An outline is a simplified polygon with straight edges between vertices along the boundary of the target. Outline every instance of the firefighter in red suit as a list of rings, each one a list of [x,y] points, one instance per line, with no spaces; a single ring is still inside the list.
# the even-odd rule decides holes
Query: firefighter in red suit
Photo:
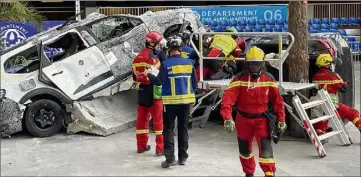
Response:
[[[242,51],[239,46],[245,45],[240,41],[238,41],[234,40],[237,38],[234,34],[233,36],[229,35],[214,35],[214,36],[211,41],[209,41],[207,45],[211,45],[209,47],[210,50],[207,56],[208,57],[226,57],[231,58],[238,57],[241,55]],[[206,79],[210,78],[212,76],[219,71],[223,70],[224,71],[230,74],[235,74],[236,70],[236,65],[235,61],[229,60],[225,62],[221,62],[220,60],[210,60],[206,59],[208,60],[203,60],[204,64],[203,71],[203,78]],[[225,29],[225,32],[237,32],[237,30],[233,27]],[[198,68],[197,67],[196,72],[197,79],[199,82],[200,76],[200,69]]]
[[[134,85],[135,89],[138,90],[138,103],[137,108],[136,131],[137,147],[138,153],[142,153],[151,149],[150,145],[147,144],[149,138],[148,133],[148,125],[150,114],[152,117],[154,129],[156,136],[156,155],[160,156],[164,154],[164,147],[162,131],[163,131],[163,123],[162,118],[163,110],[163,106],[161,98],[161,86],[157,86],[151,83],[151,82],[147,76],[143,74],[146,69],[151,66],[158,69],[160,68],[160,60],[157,58],[156,51],[160,49],[160,43],[163,39],[162,35],[157,32],[152,31],[146,35],[146,47],[137,55],[132,64],[133,75]]]
[[[361,128],[360,115],[358,111],[344,104],[338,102],[338,91],[342,92],[340,93],[346,92],[347,88],[347,83],[343,81],[343,79],[336,73],[331,71],[331,65],[334,61],[333,57],[329,54],[320,54],[316,60],[316,65],[320,68],[318,72],[313,76],[313,83],[319,84],[319,88],[326,89],[329,94],[333,103],[337,110],[337,112],[342,119],[348,120],[354,124],[361,132]],[[327,121],[317,122],[314,126],[318,135],[321,135],[326,133],[328,123],[328,119]]]
[[[254,137],[256,138],[259,150],[259,163],[266,177],[267,176],[274,176],[276,170],[272,147],[268,119],[262,114],[269,110],[268,105],[269,101],[270,101],[277,116],[277,124],[279,131],[283,133],[286,130],[284,104],[283,99],[281,96],[276,82],[272,75],[262,70],[262,65],[264,61],[265,54],[260,48],[253,46],[247,51],[245,59],[246,63],[245,67],[242,73],[237,74],[224,93],[221,104],[221,115],[225,121],[224,122],[224,126],[227,132],[233,132],[236,127],[239,149],[239,156],[243,171],[246,175],[246,177],[250,177],[254,175],[256,165],[252,146]],[[232,108],[237,100],[237,114],[235,124],[232,118]]]

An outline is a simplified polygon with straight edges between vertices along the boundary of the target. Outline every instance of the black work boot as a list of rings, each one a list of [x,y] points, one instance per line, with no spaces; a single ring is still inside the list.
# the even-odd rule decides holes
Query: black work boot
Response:
[[[163,156],[164,154],[164,152],[156,152],[155,155],[158,156]]]
[[[252,174],[246,174],[245,177],[254,177],[254,175]]]
[[[137,153],[143,153],[147,151],[151,150],[151,146],[149,145],[147,145],[145,150],[138,150]]]
[[[177,165],[176,164],[174,160],[170,161],[172,160],[166,160],[162,162],[161,165],[162,168],[169,168],[171,166]]]
[[[185,158],[181,159],[178,159],[178,164],[181,165],[185,165],[185,163],[187,159]]]

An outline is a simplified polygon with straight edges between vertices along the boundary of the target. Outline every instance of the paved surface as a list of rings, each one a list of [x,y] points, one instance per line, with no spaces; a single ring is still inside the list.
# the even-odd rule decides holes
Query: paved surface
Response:
[[[238,149],[235,134],[229,134],[224,131],[222,126],[210,122],[207,128],[203,129],[197,128],[190,130],[190,147],[189,151],[190,157],[185,166],[176,166],[169,169],[161,169],[160,164],[164,157],[154,157],[154,149],[144,154],[136,154],[135,149],[135,132],[134,128],[121,133],[105,137],[80,134],[72,135],[59,135],[48,138],[32,138],[25,135],[14,136],[10,139],[1,139],[1,176],[17,176],[24,175],[28,176],[39,175],[45,176],[100,175],[153,176],[243,176],[238,156]],[[354,142],[351,146],[346,147],[338,146],[336,138],[331,138],[330,143],[325,146],[328,155],[324,158],[318,157],[314,147],[309,141],[305,140],[282,141],[278,144],[273,146],[277,165],[277,176],[360,176],[360,132],[349,123],[347,128]],[[357,108],[360,108],[360,83],[357,87]],[[360,82],[360,66],[356,65],[357,69],[356,76],[356,81]],[[257,164],[256,176],[262,176],[263,174]],[[154,133],[150,139],[150,143],[154,148]],[[259,153],[255,147],[255,154]]]

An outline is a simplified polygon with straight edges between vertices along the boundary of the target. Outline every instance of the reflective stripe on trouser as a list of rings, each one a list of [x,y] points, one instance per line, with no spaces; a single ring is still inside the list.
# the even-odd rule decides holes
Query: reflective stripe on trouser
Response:
[[[138,105],[137,106],[137,112],[136,129],[137,149],[140,150],[145,150],[146,147],[148,142],[149,137],[148,132],[148,122],[151,114],[153,116],[152,117],[154,129],[156,136],[156,152],[163,152],[164,150],[163,135],[162,136],[163,127],[163,123],[162,119],[163,109],[162,101],[160,100],[154,100],[154,105],[150,107],[146,107]]]
[[[259,150],[259,163],[261,168],[266,176],[273,176],[276,171],[275,163],[273,157],[273,150],[271,145],[271,141],[269,133],[269,128],[268,122],[266,118],[244,118],[243,116],[237,115],[236,124],[238,141],[239,147],[240,159],[244,173],[249,174],[254,174],[256,165],[253,154],[253,150],[252,143],[255,136],[258,146]]]
[[[338,103],[337,110],[337,112],[342,119],[344,119],[348,120],[353,123],[356,127],[360,129],[361,124],[360,120],[360,116],[357,110],[354,109],[344,104],[340,103]],[[316,130],[317,133],[320,134],[325,133],[328,125],[328,119],[327,121],[323,121],[315,123],[314,126]]]

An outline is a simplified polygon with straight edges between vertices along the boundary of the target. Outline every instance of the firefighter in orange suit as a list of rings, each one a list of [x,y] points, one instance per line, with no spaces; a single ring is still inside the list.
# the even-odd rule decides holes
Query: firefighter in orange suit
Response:
[[[262,65],[264,61],[265,54],[260,48],[253,46],[247,51],[245,59],[247,61],[243,72],[238,74],[232,81],[224,93],[221,104],[221,115],[225,121],[224,122],[224,126],[227,132],[233,132],[236,127],[240,155],[239,156],[243,170],[247,177],[253,176],[255,171],[256,164],[255,163],[252,145],[253,139],[255,136],[259,150],[259,163],[266,177],[267,176],[274,176],[276,169],[271,142],[270,131],[268,120],[264,115],[268,109],[268,103],[270,101],[277,116],[277,124],[278,130],[282,133],[286,130],[284,104],[276,82],[272,75],[262,70]],[[232,117],[232,108],[237,100],[237,116],[234,124]]]
[[[358,111],[345,105],[346,104],[339,103],[338,98],[338,91],[342,92],[340,93],[346,92],[347,88],[347,83],[343,81],[343,79],[336,73],[331,71],[331,64],[335,62],[333,58],[330,54],[320,54],[316,60],[316,65],[320,68],[318,72],[313,76],[313,83],[319,84],[319,87],[325,89],[329,94],[333,103],[336,108],[339,115],[342,119],[346,119],[353,123],[361,132],[361,128],[360,115]],[[327,129],[328,121],[322,121],[315,124],[314,125],[317,134],[320,135],[325,134]]]
[[[160,62],[156,55],[156,51],[160,49],[160,43],[163,38],[160,33],[152,31],[146,35],[146,47],[137,55],[132,64],[134,86],[138,92],[138,100],[137,111],[136,128],[137,150],[138,153],[142,153],[151,149],[150,145],[147,144],[149,139],[148,132],[148,124],[150,116],[152,116],[154,129],[156,136],[156,155],[160,156],[164,155],[164,147],[162,131],[163,131],[163,123],[162,118],[163,110],[163,106],[161,98],[161,86],[157,86],[151,83],[151,82],[147,76],[143,74],[146,69],[151,66],[158,69],[160,68]]]

